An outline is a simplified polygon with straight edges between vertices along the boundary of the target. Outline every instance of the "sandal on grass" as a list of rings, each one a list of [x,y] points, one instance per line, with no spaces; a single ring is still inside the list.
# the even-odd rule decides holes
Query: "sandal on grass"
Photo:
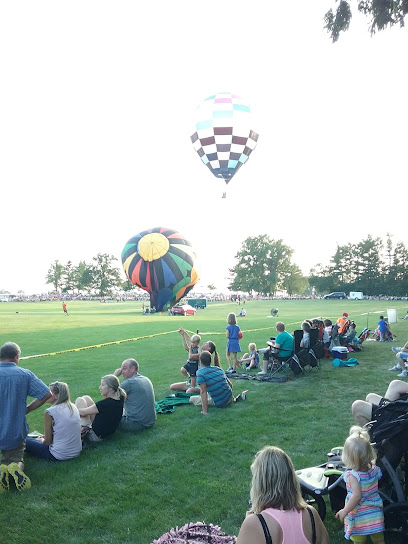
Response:
[[[31,482],[29,478],[20,468],[17,463],[11,463],[8,467],[8,472],[14,479],[17,490],[20,491],[27,490],[31,488]]]

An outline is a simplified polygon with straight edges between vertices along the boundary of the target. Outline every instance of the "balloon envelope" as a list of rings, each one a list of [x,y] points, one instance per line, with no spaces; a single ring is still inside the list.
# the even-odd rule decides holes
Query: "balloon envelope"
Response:
[[[161,311],[167,302],[173,305],[190,291],[199,279],[198,273],[195,268],[196,256],[190,244],[183,235],[176,231],[166,228],[158,227],[143,231],[130,239],[125,246],[122,252],[122,264],[128,278],[132,283],[149,292],[151,307],[155,307],[157,311]]]
[[[228,184],[235,174],[248,159],[257,144],[258,134],[251,129],[251,117],[249,104],[242,98],[232,93],[220,93],[209,97],[200,104],[196,111],[196,118],[195,131],[191,137],[194,148],[203,162],[217,178],[221,178]]]

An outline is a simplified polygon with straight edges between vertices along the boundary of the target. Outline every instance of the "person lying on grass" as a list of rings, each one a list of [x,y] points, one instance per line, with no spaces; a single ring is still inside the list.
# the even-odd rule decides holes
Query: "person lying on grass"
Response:
[[[211,368],[211,354],[207,351],[203,351],[200,356],[200,361],[201,367],[197,372],[197,383],[200,388],[200,395],[195,395],[190,398],[190,402],[196,406],[202,406],[202,414],[206,415],[208,412],[208,406],[214,406],[220,408],[227,406],[233,401],[232,390],[232,385],[222,369],[215,366]]]
[[[44,435],[40,435],[35,438],[29,436],[26,440],[26,452],[35,457],[52,461],[59,461],[68,460],[79,456],[82,449],[80,415],[77,407],[71,402],[70,397],[68,384],[56,381],[50,385],[50,390],[52,395],[50,401],[51,407],[46,409],[44,413]]]
[[[103,377],[100,384],[99,389],[103,399],[95,403],[91,397],[87,395],[77,398],[75,402],[81,417],[82,433],[83,439],[93,442],[98,442],[114,433],[120,424],[122,417],[124,402],[127,396],[125,391],[120,387],[120,383],[117,376],[111,374]]]

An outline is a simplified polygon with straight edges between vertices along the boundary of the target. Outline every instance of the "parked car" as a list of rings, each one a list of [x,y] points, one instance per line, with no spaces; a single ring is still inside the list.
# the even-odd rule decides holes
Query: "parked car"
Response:
[[[197,311],[197,310],[187,303],[186,305],[181,305],[173,306],[169,312],[173,315],[195,315]]]
[[[329,294],[324,296],[325,301],[326,300],[331,299],[340,299],[340,300],[348,298],[345,292],[333,292]]]

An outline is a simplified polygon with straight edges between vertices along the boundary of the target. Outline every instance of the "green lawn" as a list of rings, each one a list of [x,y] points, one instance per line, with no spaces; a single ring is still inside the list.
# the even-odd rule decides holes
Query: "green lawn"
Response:
[[[288,452],[298,469],[323,463],[328,450],[343,443],[351,423],[350,403],[370,391],[384,392],[390,379],[396,376],[387,371],[394,359],[390,346],[404,344],[408,337],[408,321],[401,321],[393,327],[398,336],[397,344],[365,342],[364,351],[356,355],[360,363],[356,368],[333,368],[329,359],[321,362],[321,368],[282,384],[234,380],[236,393],[248,388],[247,400],[224,410],[211,409],[207,417],[202,416],[199,409],[192,406],[181,406],[171,415],[159,415],[155,427],[140,434],[126,435],[119,432],[101,444],[87,447],[77,460],[53,464],[26,457],[26,470],[32,481],[32,489],[25,493],[0,494],[0,544],[79,543],[149,543],[174,526],[197,520],[219,524],[228,533],[237,534],[246,511],[250,482],[250,464],[255,453],[266,444],[278,445]],[[180,325],[193,332],[199,330],[203,340],[211,339],[216,343],[225,369],[226,314],[240,309],[235,303],[213,303],[193,317],[171,317],[166,314],[142,315],[140,303],[69,302],[70,317],[65,317],[60,303],[40,303],[0,303],[0,342],[13,341],[20,345],[23,356],[44,354],[135,338],[141,339],[102,347],[22,360],[21,365],[32,370],[47,383],[56,380],[69,382],[72,398],[87,393],[98,400],[100,378],[118,367],[125,358],[134,357],[139,361],[141,373],[149,376],[154,385],[157,400],[169,394],[169,383],[181,380],[180,368],[187,359],[177,329]],[[358,333],[366,324],[375,329],[381,311],[397,307],[400,316],[405,315],[408,304],[403,302],[335,301],[247,302],[247,316],[238,320],[244,335],[240,345],[246,350],[249,342],[256,342],[260,348],[274,331],[275,322],[282,319],[291,333],[304,318],[319,316],[335,319],[345,311],[356,321]],[[328,515],[325,522],[333,543],[343,542],[342,527],[328,507]],[[30,429],[42,431],[43,408],[29,415]],[[269,317],[271,307],[279,307],[279,319]]]

